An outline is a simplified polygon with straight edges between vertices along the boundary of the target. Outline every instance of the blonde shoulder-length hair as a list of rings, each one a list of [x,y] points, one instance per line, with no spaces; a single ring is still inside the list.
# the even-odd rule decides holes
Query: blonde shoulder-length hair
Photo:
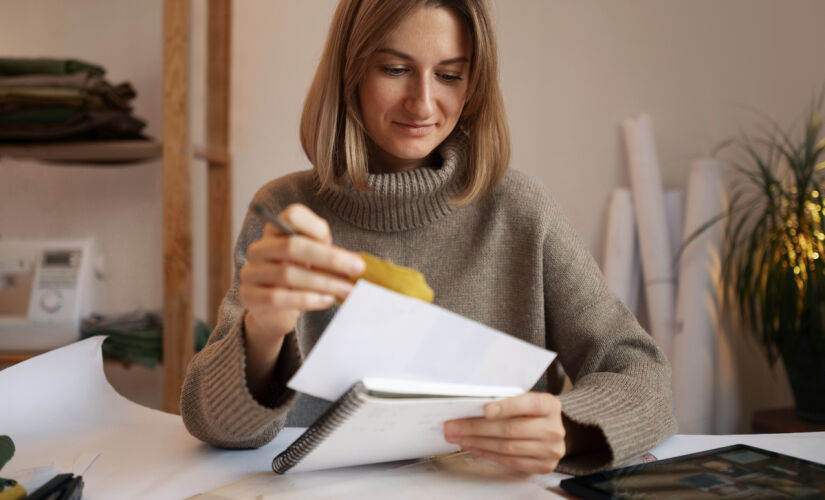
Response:
[[[469,140],[469,164],[462,188],[451,201],[456,205],[465,205],[477,200],[496,185],[508,168],[510,153],[509,133],[498,78],[498,55],[489,9],[486,0],[341,0],[333,17],[324,51],[305,102],[301,121],[300,136],[303,149],[316,170],[323,191],[332,191],[347,175],[356,189],[368,191],[368,138],[361,119],[358,97],[358,86],[366,72],[370,57],[381,45],[390,32],[410,13],[421,6],[452,8],[465,22],[473,43],[466,104],[458,124]]]

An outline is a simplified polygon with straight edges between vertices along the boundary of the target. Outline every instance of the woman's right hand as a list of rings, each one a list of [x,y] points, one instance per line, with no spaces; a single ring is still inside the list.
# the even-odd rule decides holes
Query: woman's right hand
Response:
[[[294,329],[300,312],[326,309],[334,304],[336,298],[344,300],[353,288],[349,278],[362,274],[365,262],[357,254],[333,245],[328,223],[302,204],[291,204],[278,215],[301,234],[296,235],[286,235],[270,222],[266,224],[261,239],[249,245],[247,249],[247,261],[240,271],[240,285],[239,294],[242,305],[246,308],[249,320],[261,334],[273,338],[282,337]]]
[[[239,299],[247,311],[244,320],[246,343],[248,377],[253,379],[264,378],[277,359],[284,337],[295,329],[300,312],[326,309],[333,305],[336,298],[344,300],[353,288],[349,278],[363,274],[365,263],[358,254],[333,245],[329,224],[303,204],[291,204],[278,215],[301,234],[287,235],[270,223],[266,224],[261,238],[247,247],[247,261],[240,271]]]

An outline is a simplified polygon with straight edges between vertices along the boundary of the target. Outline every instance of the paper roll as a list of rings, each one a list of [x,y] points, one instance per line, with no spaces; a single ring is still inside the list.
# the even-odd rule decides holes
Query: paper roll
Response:
[[[740,404],[741,396],[739,390],[736,362],[734,357],[732,336],[737,335],[739,331],[726,331],[720,326],[716,332],[716,344],[717,348],[716,365],[716,391],[714,403],[714,417],[713,434],[719,434],[724,433],[731,434],[740,432],[740,415],[741,409]]]
[[[671,253],[671,268],[674,275],[674,288],[678,291],[679,278],[677,256],[682,241],[685,215],[685,194],[683,190],[669,190],[665,192],[665,198],[666,216]]]
[[[637,239],[637,233],[634,219],[632,195],[629,189],[623,188],[617,188],[612,191],[609,200],[607,218],[607,229],[603,265],[606,282],[611,290],[632,313],[636,314],[641,274],[641,264]]]
[[[680,432],[691,434],[710,434],[715,432],[715,402],[717,391],[718,370],[717,365],[717,338],[719,309],[718,288],[721,264],[720,257],[723,224],[720,222],[705,231],[684,248],[679,264],[680,276],[676,317],[677,321],[674,339],[674,357],[672,361],[672,379],[675,409]],[[683,242],[704,224],[724,210],[725,197],[722,173],[724,165],[715,159],[700,159],[693,162],[690,170],[687,192],[686,216]]]
[[[675,313],[675,292],[671,245],[669,240],[664,197],[650,116],[642,115],[638,119],[625,121],[622,125],[626,146],[633,195],[634,209],[640,240],[640,249],[644,283],[650,320],[650,329],[654,339],[668,358],[672,360],[672,341]]]

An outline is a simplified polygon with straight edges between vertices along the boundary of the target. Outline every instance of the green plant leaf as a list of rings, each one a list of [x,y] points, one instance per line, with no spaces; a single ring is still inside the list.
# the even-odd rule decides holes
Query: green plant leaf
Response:
[[[761,119],[754,133],[746,134],[740,129],[740,136],[736,141],[726,140],[715,150],[735,153],[729,162],[735,175],[730,184],[730,200],[726,213],[713,216],[687,237],[678,254],[693,240],[721,220],[725,220],[721,277],[725,298],[734,301],[743,322],[748,325],[764,347],[768,359],[772,364],[787,353],[805,352],[819,360],[825,356],[825,241],[818,239],[825,231],[825,141],[822,136],[825,112],[825,85],[811,103],[802,130],[785,130],[766,114],[757,111]]]
[[[680,246],[673,260],[673,266],[676,266],[683,252],[690,243],[713,225],[726,218],[730,214],[723,212],[718,214],[707,221],[701,226],[689,235]]]
[[[15,451],[15,447],[13,442],[11,438],[5,434],[0,437],[0,470],[13,456]]]

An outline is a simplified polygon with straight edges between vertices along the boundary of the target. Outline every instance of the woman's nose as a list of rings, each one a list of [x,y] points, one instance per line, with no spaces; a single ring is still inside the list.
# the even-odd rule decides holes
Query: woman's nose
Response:
[[[422,75],[423,76],[411,80],[407,96],[405,100],[405,108],[417,119],[422,120],[431,117],[435,109],[432,82],[429,77]]]

